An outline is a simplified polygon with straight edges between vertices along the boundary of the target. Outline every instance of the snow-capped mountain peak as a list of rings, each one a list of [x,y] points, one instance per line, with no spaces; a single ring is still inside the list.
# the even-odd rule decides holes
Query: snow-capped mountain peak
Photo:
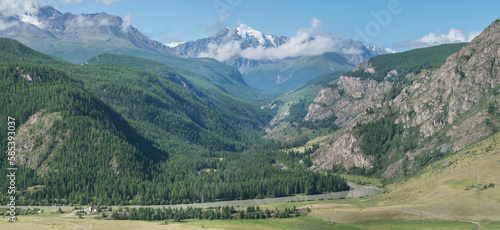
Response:
[[[233,29],[228,28],[228,31],[232,30],[236,36],[237,36],[246,42],[251,46],[255,47],[257,46],[272,47],[276,47],[280,46],[283,42],[287,40],[287,38],[282,36],[267,35],[244,24],[240,24],[239,26]]]
[[[240,24],[236,29],[238,35],[240,36],[244,39],[252,37],[259,41],[259,44],[264,44],[265,42],[264,34],[263,33],[252,28],[244,24]],[[271,37],[270,35],[266,35],[265,37]]]
[[[384,48],[376,46],[370,45],[372,46],[366,46],[367,49],[371,52],[377,55],[382,54],[390,54],[398,52],[389,48]]]
[[[391,53],[395,53],[398,52],[389,48],[384,48],[386,52]]]

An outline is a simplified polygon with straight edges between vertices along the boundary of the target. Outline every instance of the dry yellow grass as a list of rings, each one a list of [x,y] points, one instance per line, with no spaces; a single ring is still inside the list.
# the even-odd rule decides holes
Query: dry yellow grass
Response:
[[[321,136],[313,139],[309,141],[303,146],[298,147],[285,150],[288,151],[293,151],[301,153],[304,153],[306,148],[310,148],[315,144],[319,144],[320,146],[326,142],[329,139],[330,135],[325,135],[327,136]]]
[[[358,199],[327,201],[314,204],[310,215],[327,221],[332,220],[339,223],[355,223],[371,221],[380,221],[403,220],[409,221],[430,220],[485,222],[493,222],[499,224],[500,218],[500,132],[491,137],[467,148],[452,156],[434,163],[425,168],[422,174],[406,181],[388,186],[389,193],[366,199]],[[481,184],[495,183],[495,188],[478,191],[474,190],[466,190],[467,186],[477,184],[478,169]],[[447,161],[452,164],[448,166],[444,166]]]
[[[90,229],[95,230],[107,230],[111,229],[116,230],[139,229],[157,230],[164,229],[175,230],[180,229],[184,230],[201,229],[207,229],[200,226],[193,226],[180,223],[170,223],[167,225],[162,225],[163,222],[128,221],[103,220],[87,219],[65,218],[61,215],[41,216],[32,215],[30,216],[18,216],[18,221],[15,223],[11,223],[4,221],[0,222],[0,229],[8,229],[43,230],[47,229],[84,230]],[[213,230],[217,228],[209,228]]]

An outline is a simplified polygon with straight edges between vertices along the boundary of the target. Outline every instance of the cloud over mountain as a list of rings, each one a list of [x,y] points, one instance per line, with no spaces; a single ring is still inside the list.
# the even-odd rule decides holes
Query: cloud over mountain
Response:
[[[68,22],[68,25],[71,26],[80,27],[82,28],[94,26],[94,22],[85,16],[83,15],[77,15],[75,19],[75,20]]]
[[[123,19],[123,23],[121,25],[121,30],[125,33],[127,33],[129,28],[132,21],[132,16],[129,14],[127,14]]]
[[[303,28],[299,29],[294,37],[290,37],[283,45],[272,47],[268,47],[261,45],[254,47],[242,47],[242,41],[232,41],[222,44],[218,44],[212,43],[207,45],[207,50],[199,54],[199,57],[210,57],[221,61],[225,61],[234,56],[240,56],[244,58],[253,60],[270,59],[281,59],[291,57],[308,56],[319,55],[328,52],[334,52],[344,54],[356,54],[361,53],[361,49],[351,46],[345,46],[346,42],[331,33],[326,32],[320,20],[316,18],[311,20],[311,27]]]
[[[471,31],[466,35],[460,30],[452,28],[446,34],[438,33],[431,32],[417,39],[411,41],[407,41],[399,42],[394,44],[395,47],[412,49],[433,46],[442,44],[451,43],[469,42],[481,32]]]
[[[23,21],[31,21],[36,22],[37,20],[33,15],[37,13],[39,8],[42,4],[42,2],[38,0],[0,0],[0,15],[4,18],[14,17],[19,18]],[[0,31],[8,29],[11,27],[19,25],[19,22],[0,19]]]
[[[4,17],[17,16],[34,14],[38,12],[38,8],[42,5],[42,2],[38,0],[3,0],[1,1],[0,2],[0,12]]]
[[[110,5],[116,2],[121,1],[119,0],[94,0],[95,2],[100,3],[107,5]],[[80,3],[84,1],[85,0],[64,0],[65,5],[66,4],[71,3]]]

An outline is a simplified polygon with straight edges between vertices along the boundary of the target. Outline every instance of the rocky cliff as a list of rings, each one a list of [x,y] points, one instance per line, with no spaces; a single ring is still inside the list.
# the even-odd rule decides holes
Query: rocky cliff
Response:
[[[309,108],[306,120],[318,120],[334,115],[338,118],[335,123],[343,128],[332,134],[330,141],[317,150],[313,156],[313,169],[330,169],[338,164],[348,170],[355,166],[367,169],[377,165],[380,175],[387,177],[404,174],[431,160],[446,154],[451,154],[499,130],[500,122],[499,116],[500,88],[500,20],[496,20],[477,37],[458,52],[453,54],[438,68],[423,69],[415,73],[406,74],[397,81],[391,79],[399,74],[396,69],[389,71],[383,80],[378,82],[368,77],[380,71],[369,61],[361,62],[354,71],[366,73],[366,77],[342,76],[334,87],[323,88]],[[393,127],[402,127],[401,133],[391,137],[387,144],[387,150],[376,157],[363,152],[363,133],[356,129],[361,125],[370,123],[393,116]]]
[[[377,107],[381,107],[384,102],[384,93],[391,88],[392,84],[391,82],[383,82],[379,83],[373,80],[362,80],[355,77],[341,76],[337,83],[337,87],[326,87],[321,90],[313,103],[309,106],[308,113],[304,119],[307,120],[313,120],[322,119],[334,115],[338,117],[336,124],[340,126],[344,126],[352,122],[360,114],[369,109]]]

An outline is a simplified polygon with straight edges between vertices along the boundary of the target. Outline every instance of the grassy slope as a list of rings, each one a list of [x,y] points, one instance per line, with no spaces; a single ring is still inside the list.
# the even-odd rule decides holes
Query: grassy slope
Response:
[[[294,59],[292,58],[282,60],[276,63],[265,64],[251,69],[244,73],[243,76],[245,80],[249,85],[258,90],[267,93],[284,93],[295,88],[308,81],[312,80],[321,75],[332,71],[333,69],[340,70],[352,69],[354,66],[344,58],[334,53],[324,53],[326,54],[315,56],[307,56]],[[280,84],[276,82],[281,81]],[[282,79],[287,79],[283,81]]]
[[[28,37],[12,37],[15,39],[29,47],[40,52],[48,54],[65,60],[69,62],[77,64],[82,63],[89,58],[104,53],[108,53],[125,54],[137,56],[146,56],[153,52],[137,48],[125,39],[121,38],[116,38],[104,41],[95,41],[91,43],[87,43],[80,41],[74,41],[66,40],[62,41],[54,39],[44,39]]]
[[[317,95],[321,89],[326,85],[331,83],[338,79],[338,77],[342,75],[345,71],[339,70],[341,71],[337,71],[330,73],[324,74],[314,79],[309,81],[294,89],[282,95],[273,101],[281,100],[285,102],[297,101],[302,98],[306,100],[306,102],[311,103]]]
[[[446,44],[430,47],[415,49],[404,52],[391,54],[381,55],[371,58],[368,62],[375,70],[374,74],[367,73],[361,70],[344,73],[348,76],[352,76],[373,79],[380,82],[384,80],[397,81],[403,80],[407,73],[411,73],[418,74],[421,70],[438,68],[440,66],[445,63],[446,59],[452,54],[457,52],[467,43],[458,43],[454,44]],[[396,78],[392,77],[386,80],[385,76],[392,70],[397,70],[398,73]]]
[[[275,119],[280,120],[286,118],[290,109],[290,107],[298,103],[302,100],[304,101],[306,110],[313,101],[321,89],[326,85],[336,81],[345,71],[336,71],[336,72],[324,74],[315,79],[309,81],[303,84],[295,89],[284,94],[272,100],[268,103],[268,107],[274,108],[277,106],[278,110],[275,116]]]
[[[311,215],[326,219],[330,217],[336,222],[343,223],[371,222],[375,224],[398,220],[421,220],[433,219],[447,221],[468,221],[478,222],[488,228],[495,229],[500,229],[500,177],[498,173],[500,164],[500,132],[465,149],[454,155],[433,163],[428,166],[423,170],[421,175],[411,178],[407,181],[387,186],[389,192],[378,197],[364,199],[318,202]],[[481,183],[486,184],[492,183],[496,184],[496,188],[479,191],[465,190],[466,187],[477,183],[477,175],[478,169]],[[447,167],[445,166],[446,162],[452,163]]]
[[[172,69],[180,74],[187,75],[191,75],[195,73],[222,85],[225,91],[226,91],[231,95],[250,101],[257,101],[262,95],[262,94],[251,88],[246,84],[241,75],[236,69],[209,58],[192,58],[188,59],[168,56],[156,53],[150,53],[147,55],[132,55],[134,56],[157,61],[172,67]]]

